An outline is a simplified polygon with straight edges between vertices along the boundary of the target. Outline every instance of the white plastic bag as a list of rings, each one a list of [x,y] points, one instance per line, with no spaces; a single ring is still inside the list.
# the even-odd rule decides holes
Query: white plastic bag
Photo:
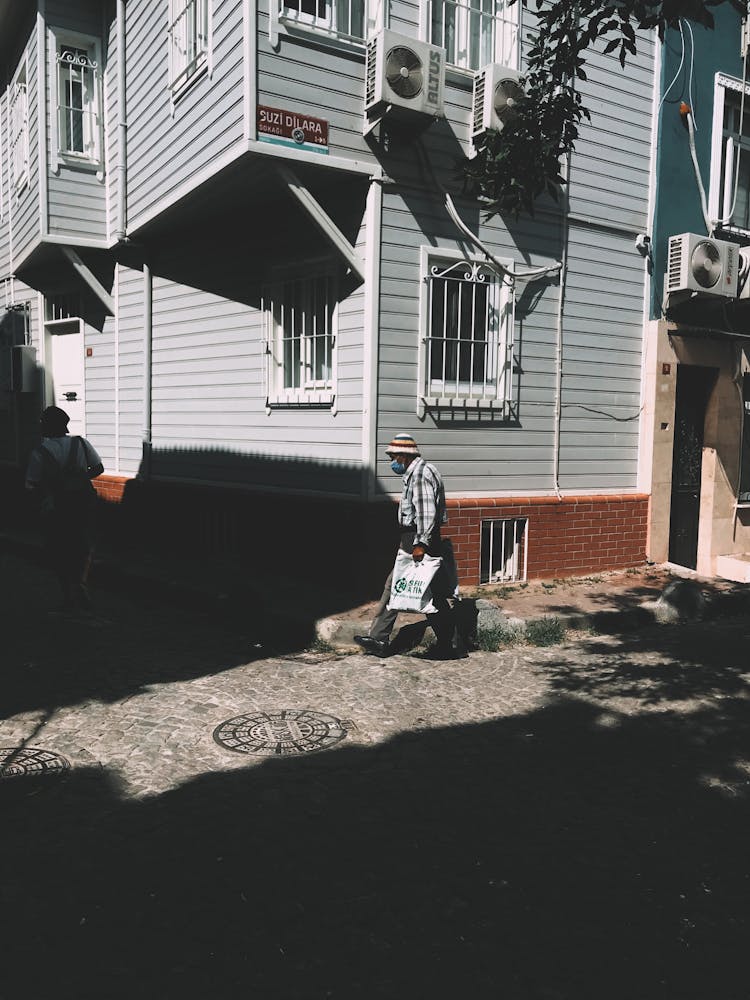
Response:
[[[421,561],[415,562],[411,554],[399,549],[394,566],[391,587],[391,594],[388,606],[388,610],[408,611],[429,614],[438,611],[432,600],[430,584],[441,564],[441,558],[425,555]]]

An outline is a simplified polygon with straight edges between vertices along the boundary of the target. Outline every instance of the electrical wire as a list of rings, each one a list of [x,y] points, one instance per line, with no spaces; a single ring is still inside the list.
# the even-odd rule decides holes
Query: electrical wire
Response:
[[[693,80],[694,45],[694,38],[692,28],[689,21],[685,22],[689,32],[691,41],[690,48],[690,66],[688,80],[688,99],[691,109],[695,107],[692,94]],[[699,130],[697,120],[695,117],[693,109],[694,124],[696,133]]]
[[[657,117],[670,91],[679,77],[684,63],[685,49],[685,45],[684,34],[682,26],[682,21],[680,20],[679,24],[681,40],[681,56],[679,65],[676,73],[663,95],[659,104],[657,112]]]
[[[699,190],[702,212],[708,236],[713,236],[714,227],[709,216],[705,190],[702,179],[696,151],[695,138],[695,133],[692,109],[688,108],[685,116],[687,121],[690,152],[697,184]]]
[[[471,243],[481,251],[502,277],[510,282],[535,280],[559,271],[562,266],[561,262],[555,262],[550,265],[543,266],[525,271],[517,271],[503,263],[490,251],[477,234],[472,231],[462,220],[450,194],[435,173],[423,145],[421,138],[418,138],[416,144],[418,152],[424,167],[429,174],[433,182],[443,195],[446,210],[452,221]]]

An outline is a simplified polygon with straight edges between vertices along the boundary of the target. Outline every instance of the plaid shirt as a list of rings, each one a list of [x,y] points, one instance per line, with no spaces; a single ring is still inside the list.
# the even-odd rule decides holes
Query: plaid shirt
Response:
[[[428,545],[443,523],[447,521],[444,489],[441,477],[436,467],[417,457],[410,465],[403,477],[403,489],[398,511],[399,523],[402,528],[415,528],[416,533],[414,544]]]

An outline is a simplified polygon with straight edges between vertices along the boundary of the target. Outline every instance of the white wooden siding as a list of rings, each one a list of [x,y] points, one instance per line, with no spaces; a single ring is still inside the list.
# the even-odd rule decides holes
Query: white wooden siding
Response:
[[[168,85],[167,0],[130,0],[127,6],[128,130],[128,203],[131,228],[137,228],[139,219],[243,139],[243,29],[241,0],[212,0],[213,18],[212,73],[197,80],[172,108]]]

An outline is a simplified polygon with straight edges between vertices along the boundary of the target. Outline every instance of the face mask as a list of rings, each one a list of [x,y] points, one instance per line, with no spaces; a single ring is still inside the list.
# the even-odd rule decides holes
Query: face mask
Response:
[[[391,464],[391,468],[394,473],[398,475],[403,475],[406,470],[406,466],[398,461],[394,460]]]

